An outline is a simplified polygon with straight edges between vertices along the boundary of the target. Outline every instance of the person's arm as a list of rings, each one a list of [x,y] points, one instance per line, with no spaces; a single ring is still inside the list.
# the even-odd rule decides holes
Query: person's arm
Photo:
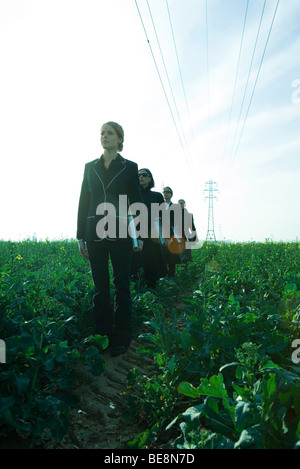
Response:
[[[78,209],[77,220],[77,232],[76,237],[78,241],[78,245],[81,256],[85,259],[88,259],[88,252],[86,248],[85,239],[84,241],[85,235],[86,222],[88,214],[90,199],[90,194],[88,190],[88,185],[86,177],[86,172],[85,170],[82,183],[80,196]]]
[[[143,203],[143,200],[140,186],[139,182],[138,171],[138,167],[136,163],[132,163],[131,170],[132,177],[131,178],[130,187],[128,188],[129,204],[131,205],[136,202]],[[141,237],[139,237],[141,236],[137,237],[137,247],[134,242],[133,249],[134,252],[138,252],[142,251],[143,247],[143,241]],[[134,222],[132,222],[133,224],[134,226]]]
[[[195,227],[193,215],[187,211],[186,210],[185,215],[184,228],[187,241],[194,244],[197,240],[197,234],[196,227]],[[187,234],[186,232],[187,230]]]

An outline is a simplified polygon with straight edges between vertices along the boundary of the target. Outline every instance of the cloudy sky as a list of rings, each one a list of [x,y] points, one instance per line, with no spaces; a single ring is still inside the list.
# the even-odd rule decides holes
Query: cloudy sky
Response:
[[[152,171],[158,192],[164,184],[171,186],[174,193],[173,202],[184,197],[188,209],[193,212],[200,239],[205,239],[208,228],[208,181],[215,181],[214,228],[217,239],[244,241],[293,240],[300,236],[300,154],[300,0],[144,0],[0,0],[0,212],[1,220],[0,239],[21,239],[34,236],[51,239],[75,237],[77,209],[84,164],[102,155],[99,138],[101,124],[109,120],[120,122],[126,132],[123,156]]]

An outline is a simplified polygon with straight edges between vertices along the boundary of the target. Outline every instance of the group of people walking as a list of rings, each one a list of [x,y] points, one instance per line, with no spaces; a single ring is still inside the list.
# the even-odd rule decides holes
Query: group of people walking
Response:
[[[171,201],[173,194],[171,187],[164,187],[162,193],[151,190],[155,186],[152,172],[147,168],[143,168],[138,171],[139,181],[142,192],[143,200],[147,208],[148,218],[148,236],[144,241],[143,247],[142,251],[133,253],[131,264],[131,276],[134,278],[140,277],[144,281],[145,285],[151,288],[155,288],[158,279],[164,277],[173,277],[175,274],[176,264],[186,263],[191,260],[191,250],[187,248],[186,241],[190,242],[196,240],[196,230],[192,215],[190,215],[189,233],[185,232],[184,221],[187,217],[186,214],[185,201],[180,199],[177,206],[178,214],[180,206],[180,216],[176,219],[173,202]],[[160,204],[161,210],[157,220],[153,221],[151,209],[152,204]],[[151,230],[155,227],[162,230],[157,237],[153,237]],[[167,226],[164,226],[164,216],[163,211],[169,212],[165,218]],[[153,228],[153,223],[157,224]]]
[[[101,127],[100,137],[103,153],[101,157],[86,164],[85,167],[79,202],[77,222],[77,238],[81,257],[89,260],[94,284],[94,295],[93,300],[95,324],[95,333],[108,337],[112,356],[124,353],[131,343],[131,314],[132,304],[130,292],[130,279],[140,275],[148,287],[155,288],[158,279],[167,276],[174,277],[176,264],[190,261],[192,251],[186,247],[188,242],[196,240],[196,231],[192,215],[187,213],[185,202],[182,198],[178,204],[172,204],[173,193],[171,187],[165,187],[161,193],[152,190],[155,184],[151,171],[147,168],[139,169],[136,163],[122,157],[119,152],[123,150],[124,134],[123,128],[115,122],[109,121]],[[134,240],[127,229],[128,217],[122,209],[121,203],[125,196],[131,208],[136,204],[142,204],[145,208],[147,233],[137,234]],[[99,222],[103,228],[109,222],[108,211],[111,206],[113,210],[115,225],[112,236],[101,234],[99,230]],[[109,258],[111,260],[115,293],[114,308],[110,300]],[[152,209],[155,206],[159,208],[154,218]],[[178,217],[178,205],[182,209]],[[166,228],[164,220],[168,221]]]

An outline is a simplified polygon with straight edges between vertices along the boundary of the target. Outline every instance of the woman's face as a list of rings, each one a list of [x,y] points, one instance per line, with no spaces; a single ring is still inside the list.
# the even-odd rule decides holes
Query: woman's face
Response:
[[[118,150],[119,145],[122,141],[122,140],[118,135],[113,127],[108,124],[104,124],[101,129],[100,135],[102,147],[107,150]]]
[[[140,170],[138,173],[140,186],[144,189],[146,189],[149,184],[151,180],[151,176],[148,174],[146,170]]]

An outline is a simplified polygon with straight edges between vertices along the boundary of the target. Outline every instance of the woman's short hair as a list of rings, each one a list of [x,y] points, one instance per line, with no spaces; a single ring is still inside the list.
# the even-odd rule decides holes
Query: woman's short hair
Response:
[[[109,121],[102,125],[109,125],[114,128],[115,132],[117,133],[118,137],[122,139],[122,143],[121,141],[118,145],[118,151],[122,151],[123,150],[124,136],[124,131],[122,127],[122,126],[115,122],[111,121]]]

